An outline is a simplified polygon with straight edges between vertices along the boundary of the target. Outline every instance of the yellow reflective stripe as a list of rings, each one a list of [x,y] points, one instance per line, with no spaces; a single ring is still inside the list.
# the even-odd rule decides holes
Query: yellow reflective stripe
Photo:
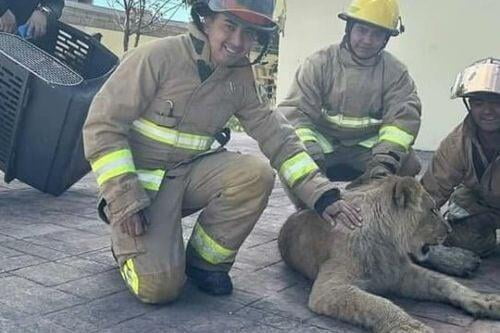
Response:
[[[319,168],[312,158],[305,152],[301,152],[285,161],[281,166],[279,172],[286,182],[291,187],[299,180]]]
[[[120,271],[122,277],[127,284],[136,295],[138,295],[139,291],[139,278],[135,270],[133,259],[129,259],[121,266]]]
[[[112,178],[126,173],[135,172],[135,168],[133,160],[131,151],[128,149],[122,149],[105,155],[95,161],[90,163],[93,171],[96,175],[98,185],[100,186],[108,180]]]
[[[214,141],[214,138],[208,136],[204,136],[186,133],[165,127],[159,126],[152,122],[142,118],[141,118],[133,122],[132,129],[153,140],[180,148],[193,150],[204,151],[209,149]]]
[[[208,262],[212,264],[230,263],[234,262],[237,251],[229,249],[224,247],[219,244],[208,235],[204,230],[199,223],[197,223],[193,232],[190,242],[191,245],[202,258]]]
[[[379,140],[379,135],[372,137],[362,141],[358,143],[358,145],[369,149],[373,147]]]
[[[341,114],[333,116],[330,116],[325,113],[325,116],[328,121],[340,127],[349,128],[364,128],[368,127],[382,124],[382,120],[368,117],[358,117],[346,116]]]
[[[333,147],[323,135],[309,128],[300,128],[296,129],[297,136],[304,142],[309,141],[317,142],[320,146],[321,148],[324,153],[330,153],[334,151]]]
[[[385,140],[402,146],[407,151],[414,140],[414,136],[399,128],[391,125],[392,126],[385,126],[380,129],[379,134],[379,141]]]
[[[160,169],[154,170],[145,170],[139,169],[138,168],[137,173],[139,180],[144,188],[151,191],[157,191],[159,190],[165,174],[166,172],[165,171]]]

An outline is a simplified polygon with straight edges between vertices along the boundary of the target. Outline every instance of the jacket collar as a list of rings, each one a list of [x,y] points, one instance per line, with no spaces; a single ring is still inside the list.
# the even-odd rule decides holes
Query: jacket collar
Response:
[[[197,26],[193,23],[189,23],[188,28],[189,35],[191,40],[192,47],[191,51],[192,53],[192,57],[197,63],[199,60],[204,62],[212,68],[216,66],[210,62],[210,48],[207,37],[203,32],[199,30]]]

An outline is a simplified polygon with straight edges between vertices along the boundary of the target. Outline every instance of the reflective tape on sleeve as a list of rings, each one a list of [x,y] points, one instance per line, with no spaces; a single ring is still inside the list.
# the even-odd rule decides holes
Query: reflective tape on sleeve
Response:
[[[388,126],[384,126],[380,129],[379,134],[379,141],[388,141],[397,144],[401,146],[406,150],[408,150],[415,139],[414,136],[399,128],[395,126],[390,125]]]
[[[209,149],[214,141],[214,137],[192,134],[178,131],[178,130],[156,125],[157,124],[145,119],[141,118],[133,122],[132,129],[153,140],[173,146],[178,148],[201,151],[205,151]]]
[[[280,168],[279,173],[284,178],[290,188],[299,180],[308,175],[319,168],[312,158],[305,152],[301,152],[285,161]]]
[[[93,171],[96,175],[98,185],[100,186],[110,179],[117,176],[127,173],[135,173],[135,168],[133,160],[131,151],[128,149],[123,149],[106,154],[95,161],[90,163]]]
[[[309,128],[300,128],[296,129],[297,136],[298,136],[302,142],[313,141],[313,142],[317,142],[322,150],[325,154],[333,152],[333,147],[323,135],[318,132],[313,130]]]
[[[212,264],[230,263],[234,262],[236,255],[237,251],[235,250],[229,249],[219,244],[206,233],[198,222],[195,227],[192,235],[190,240],[190,244],[192,247],[203,259]]]

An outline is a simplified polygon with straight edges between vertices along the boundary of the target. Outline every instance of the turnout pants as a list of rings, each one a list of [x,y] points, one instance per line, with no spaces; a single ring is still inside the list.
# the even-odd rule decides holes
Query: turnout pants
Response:
[[[130,290],[142,301],[148,303],[164,303],[174,300],[180,293],[185,282],[185,264],[207,270],[227,271],[231,268],[238,250],[256,223],[267,204],[274,182],[274,173],[267,162],[253,156],[224,151],[219,153],[205,156],[187,165],[168,170],[152,203],[144,212],[150,224],[145,234],[135,238],[121,232],[119,225],[112,226],[112,249],[120,267],[121,274]],[[192,212],[202,210],[185,250],[183,242],[181,220],[184,212]]]

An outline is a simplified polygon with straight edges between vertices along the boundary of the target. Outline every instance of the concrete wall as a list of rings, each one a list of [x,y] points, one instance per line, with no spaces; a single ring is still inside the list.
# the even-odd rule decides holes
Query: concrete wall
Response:
[[[417,85],[420,96],[423,102],[423,121],[421,130],[415,146],[420,149],[435,149],[443,137],[462,119],[466,112],[460,100],[449,100],[449,90],[457,72],[477,59],[492,56],[500,57],[500,38],[498,34],[498,13],[500,13],[500,1],[496,0],[400,0],[402,16],[407,31],[401,36],[390,40],[388,49],[407,65]],[[285,28],[285,34],[280,43],[278,79],[278,101],[284,97],[297,67],[309,54],[326,45],[340,41],[344,30],[344,23],[335,16],[349,4],[349,0],[315,0],[311,2],[300,0],[287,0],[287,20]]]

